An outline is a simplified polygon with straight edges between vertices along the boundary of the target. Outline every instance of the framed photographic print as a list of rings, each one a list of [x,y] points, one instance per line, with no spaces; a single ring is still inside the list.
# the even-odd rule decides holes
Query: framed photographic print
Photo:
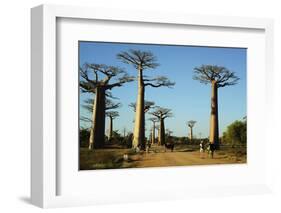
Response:
[[[205,196],[262,193],[270,191],[270,177],[269,160],[271,129],[270,121],[273,117],[272,79],[274,78],[272,64],[272,21],[268,19],[204,16],[198,16],[182,14],[165,14],[140,11],[118,11],[90,8],[44,5],[32,9],[32,163],[32,186],[31,193],[32,203],[42,207],[85,205],[102,203],[135,202],[150,200],[161,200]]]

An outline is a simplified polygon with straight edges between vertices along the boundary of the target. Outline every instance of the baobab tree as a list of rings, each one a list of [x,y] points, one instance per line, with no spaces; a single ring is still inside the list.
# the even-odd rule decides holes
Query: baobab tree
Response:
[[[173,133],[174,132],[169,129],[166,129],[166,133],[169,138]]]
[[[191,120],[187,122],[187,124],[190,129],[190,140],[192,143],[193,137],[193,128],[196,122],[197,121]]]
[[[151,143],[154,144],[155,144],[155,127],[156,129],[155,123],[158,122],[158,118],[153,117],[148,119],[151,121],[152,121],[152,126],[151,133],[152,137],[151,135],[152,139],[151,137]]]
[[[235,74],[235,72],[233,72],[224,67],[220,66],[212,65],[202,65],[202,66],[194,68],[194,75],[193,79],[205,84],[211,84],[211,105],[210,128],[210,135],[209,142],[214,145],[215,149],[219,149],[219,134],[218,111],[218,88],[235,85],[238,81],[239,79]]]
[[[152,142],[152,129],[150,129],[149,138],[149,140],[148,140],[151,146]]]
[[[154,111],[150,113],[152,115],[159,119],[159,136],[158,145],[164,145],[165,143],[165,127],[164,120],[169,117],[172,117],[171,109],[164,108],[157,106]]]
[[[166,87],[170,87],[174,85],[174,83],[170,81],[167,77],[161,76],[150,78],[143,75],[143,71],[147,69],[153,69],[160,65],[156,61],[156,57],[152,53],[148,51],[134,50],[130,50],[127,52],[121,52],[116,57],[125,63],[130,64],[138,71],[138,92],[136,104],[135,122],[134,131],[133,146],[134,148],[139,147],[143,150],[145,150],[145,115],[144,111],[145,105],[145,87],[150,86],[155,88],[164,86]]]
[[[155,125],[155,127],[157,131],[157,144],[160,145],[160,125]],[[158,118],[157,118],[158,119]],[[159,120],[158,120],[159,121]]]
[[[127,132],[126,127],[124,127],[123,130],[123,138],[127,137],[126,136],[126,130]]]
[[[145,102],[144,107],[144,114],[148,112],[152,107],[153,109],[153,107],[155,103],[151,101],[145,101],[144,104]],[[130,103],[129,106],[133,108],[134,112],[136,112],[136,103]],[[132,121],[135,122],[135,121],[136,120]],[[143,146],[145,146],[144,144]]]
[[[113,120],[120,115],[119,114],[117,111],[108,111],[107,113],[106,111],[106,116],[109,117],[109,135],[108,140],[110,141],[112,140],[113,126]]]
[[[105,111],[112,110],[120,107],[121,105],[121,103],[115,103],[110,100],[111,99],[106,98],[105,103]],[[84,102],[83,108],[84,108],[90,113],[92,113],[94,109],[94,105],[95,101],[94,99],[86,99]],[[91,125],[90,130],[89,145],[93,138],[93,123],[92,119],[84,116],[83,116],[79,119],[85,122],[89,122]],[[111,95],[110,93],[110,97],[112,97]]]
[[[94,93],[95,97],[93,105],[92,118],[92,124],[90,137],[89,142],[89,149],[100,148],[104,147],[105,123],[106,98],[107,95],[109,95],[108,91],[116,87],[119,87],[128,82],[133,81],[133,77],[129,76],[124,70],[118,67],[111,66],[100,64],[86,64],[82,67],[80,67],[80,87],[82,92]]]
[[[155,103],[151,101],[145,101],[144,104],[144,113],[148,112],[152,107],[153,109],[153,105],[154,107]],[[133,108],[134,112],[136,112],[136,103],[130,103],[129,106]]]

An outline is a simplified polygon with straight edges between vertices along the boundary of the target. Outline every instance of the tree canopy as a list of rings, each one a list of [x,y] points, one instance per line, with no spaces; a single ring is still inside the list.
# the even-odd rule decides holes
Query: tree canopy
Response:
[[[160,120],[156,117],[152,117],[147,120],[149,120],[153,122],[154,123],[158,122]]]
[[[164,119],[168,117],[172,117],[174,115],[171,113],[171,109],[161,107],[157,106],[156,106],[154,111],[150,113],[152,115],[160,119],[162,119],[160,118]]]
[[[151,109],[151,107],[152,109],[155,103],[152,101],[145,101],[144,106],[144,111],[145,113]],[[129,106],[133,108],[134,112],[136,112],[136,103],[130,103]]]
[[[193,128],[194,124],[195,126],[196,121],[192,120],[191,120],[187,122],[187,125],[191,128]]]
[[[118,54],[117,53],[117,58],[124,62],[125,63],[133,65],[137,70],[140,66],[143,69],[151,68],[155,68],[160,65],[157,62],[156,64],[157,59],[152,52],[148,51],[135,50],[131,49],[128,51],[123,51]]]
[[[110,110],[118,108],[122,106],[122,104],[118,102],[116,103],[107,98],[106,97],[105,104],[105,110]],[[88,98],[90,99],[86,99],[84,102],[83,108],[84,108],[90,112],[94,111],[93,110],[94,104],[93,106],[94,100],[95,99]]]
[[[200,81],[202,83],[207,84],[213,82],[211,81],[215,81],[217,83],[217,87],[222,87],[234,85],[238,82],[239,78],[235,75],[235,72],[233,72],[222,66],[212,65],[202,65],[199,67],[195,67],[194,70],[194,74],[193,79],[196,80]]]
[[[107,113],[106,111],[106,116],[111,117],[109,118],[114,119],[119,116],[119,113],[116,111],[108,111]]]
[[[124,69],[118,67],[105,65],[103,64],[87,63],[82,67],[80,67],[80,77],[81,75],[80,83],[80,87],[82,92],[90,92],[95,93],[95,90],[97,86],[103,86],[105,90],[110,90],[115,87],[119,87],[123,85],[124,83],[129,82],[134,80],[134,77],[128,75],[124,70]],[[113,81],[113,84],[108,82]]]
[[[152,52],[148,51],[134,50],[130,49],[128,52],[124,51],[118,54],[117,57],[119,59],[124,63],[133,65],[136,69],[141,71],[148,68],[153,69],[159,66],[159,65],[160,64],[156,63],[157,59],[153,54]],[[141,80],[144,86],[159,87],[165,86],[167,87],[171,87],[175,85],[175,83],[170,81],[167,77],[163,76],[157,76],[152,78],[147,76],[141,75]]]

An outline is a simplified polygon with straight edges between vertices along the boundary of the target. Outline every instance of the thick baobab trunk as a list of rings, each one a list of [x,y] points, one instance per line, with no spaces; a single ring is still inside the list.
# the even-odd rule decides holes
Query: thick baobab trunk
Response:
[[[87,148],[92,149],[93,149],[93,136],[94,138],[93,134],[93,131],[94,127],[93,129],[94,125],[93,127],[93,122],[92,120],[92,125],[90,131],[89,143],[89,147]]]
[[[160,124],[157,129],[157,143],[159,147],[161,145],[160,140]]]
[[[104,142],[105,122],[105,92],[104,88],[100,87],[97,87],[96,89],[95,104],[94,102],[93,113],[93,122],[92,126],[91,131],[89,142],[89,149],[101,148],[104,146]]]
[[[149,143],[152,144],[152,129],[149,134]]]
[[[193,138],[193,129],[194,128],[190,127],[190,142],[192,142]]]
[[[159,145],[164,145],[165,143],[165,132],[164,119],[162,118],[160,118],[160,122],[159,133]]]
[[[96,115],[95,117],[95,111],[97,110],[95,110],[97,107],[97,96],[94,100],[92,111],[92,121],[90,132],[89,143],[89,147],[87,148],[92,149],[93,149],[94,137],[94,125],[95,119]]]
[[[216,149],[220,148],[219,147],[219,136],[218,117],[218,100],[217,102],[218,96],[218,90],[217,83],[216,81],[212,81],[211,92],[211,109],[210,128],[210,136],[209,140],[211,144],[214,144]]]
[[[155,142],[155,124],[153,121],[152,134],[152,139],[151,143],[154,144]]]
[[[110,142],[112,139],[113,125],[113,118],[111,117],[109,117],[109,137],[108,138]]]
[[[139,147],[140,149],[145,150],[145,122],[144,103],[144,99],[145,87],[143,82],[142,69],[139,69],[138,78],[138,92],[136,104],[135,123],[134,129],[133,148]]]

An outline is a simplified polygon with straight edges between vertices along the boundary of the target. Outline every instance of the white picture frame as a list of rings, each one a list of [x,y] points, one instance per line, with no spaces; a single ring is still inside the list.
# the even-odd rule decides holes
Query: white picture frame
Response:
[[[87,205],[104,203],[127,202],[131,201],[136,202],[144,200],[154,200],[172,199],[205,196],[261,193],[270,192],[271,185],[270,156],[270,143],[264,143],[267,151],[263,157],[267,161],[260,171],[265,173],[266,177],[258,183],[250,184],[248,182],[244,184],[222,185],[218,187],[210,186],[209,188],[203,187],[199,187],[192,188],[184,187],[180,188],[171,186],[164,190],[156,188],[152,197],[142,193],[129,194],[131,196],[120,196],[119,192],[107,193],[107,198],[87,195],[58,195],[57,191],[59,167],[57,165],[58,154],[57,149],[57,132],[56,128],[57,116],[57,88],[59,83],[56,76],[57,64],[57,44],[56,40],[57,32],[57,22],[58,18],[70,19],[111,21],[143,23],[150,23],[171,26],[194,26],[231,29],[250,29],[263,31],[264,35],[265,49],[264,67],[263,71],[266,76],[264,80],[265,86],[263,91],[267,102],[264,106],[266,113],[263,118],[267,122],[265,135],[266,133],[268,141],[273,130],[270,122],[273,118],[273,96],[271,92],[274,86],[272,82],[274,78],[273,67],[273,21],[269,19],[264,19],[233,17],[223,17],[166,13],[156,13],[144,11],[127,11],[107,9],[66,6],[42,5],[31,9],[31,31],[32,77],[31,130],[31,199],[32,203],[43,208],[52,207]],[[176,172],[182,172],[183,168],[172,170]],[[154,199],[155,195],[160,195]],[[136,171],[132,170],[131,174]]]

